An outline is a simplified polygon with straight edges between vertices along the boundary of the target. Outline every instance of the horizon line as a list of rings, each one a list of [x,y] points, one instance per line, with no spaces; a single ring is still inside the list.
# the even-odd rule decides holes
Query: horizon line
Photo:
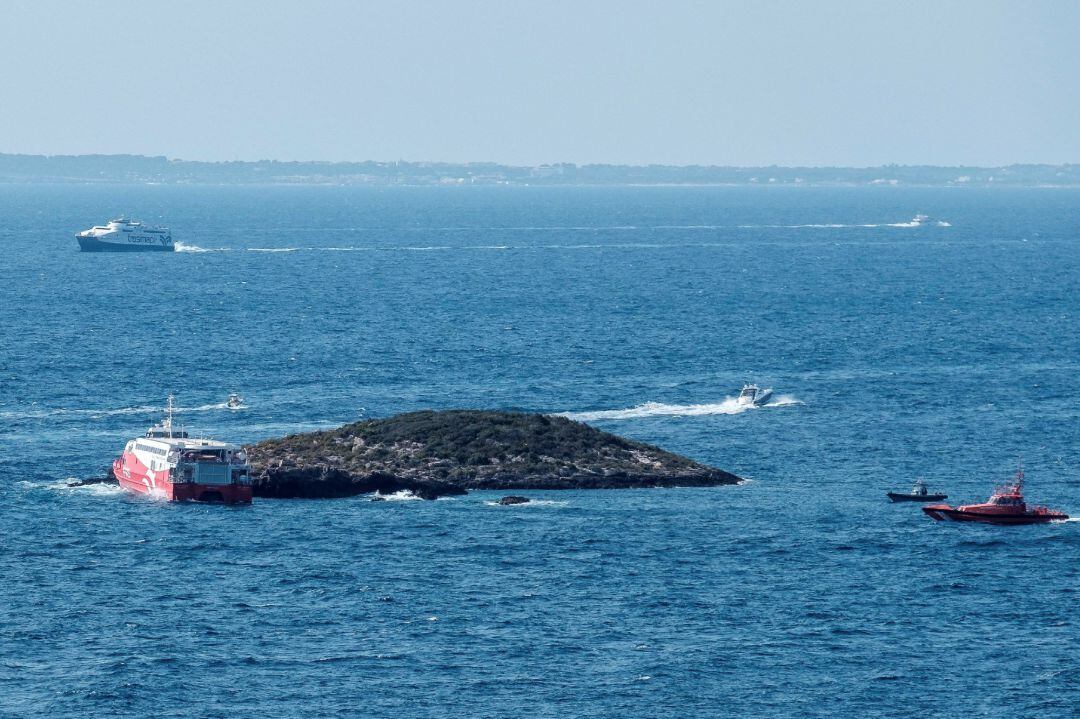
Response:
[[[164,161],[171,164],[199,164],[222,165],[254,164],[339,165],[360,165],[371,164],[383,166],[394,165],[443,166],[492,166],[510,168],[576,167],[659,168],[713,168],[751,170],[782,169],[828,170],[832,169],[855,170],[864,170],[898,168],[911,169],[919,168],[988,170],[1025,167],[1070,167],[1080,163],[1068,161],[1054,162],[1016,162],[984,165],[976,164],[938,164],[893,162],[873,165],[781,164],[767,164],[745,165],[706,163],[679,164],[673,163],[633,163],[554,161],[535,164],[519,164],[489,160],[452,161],[448,160],[380,160],[376,159],[354,160],[335,160],[317,159],[287,160],[270,158],[242,159],[193,160],[165,155],[150,155],[135,153],[40,153],[0,152],[0,158],[53,159],[83,159],[122,158]]]

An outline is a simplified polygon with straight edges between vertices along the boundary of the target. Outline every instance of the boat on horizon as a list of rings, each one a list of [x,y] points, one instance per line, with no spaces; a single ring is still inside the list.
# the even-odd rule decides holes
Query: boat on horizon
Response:
[[[932,501],[936,502],[946,499],[948,495],[940,493],[930,493],[924,480],[920,479],[916,480],[910,492],[908,493],[886,492],[887,495],[892,502],[928,502]]]
[[[736,399],[736,403],[741,406],[752,406],[759,407],[765,404],[772,398],[773,392],[772,388],[767,388],[763,389],[752,383],[744,384]]]
[[[252,499],[250,468],[246,454],[240,446],[206,438],[191,437],[183,427],[175,427],[173,421],[173,397],[169,394],[165,419],[147,430],[144,436],[128,441],[122,455],[113,462],[113,474],[125,490],[174,501],[222,502],[228,504],[250,503]]]
[[[96,225],[75,235],[81,251],[90,252],[110,251],[117,252],[146,251],[175,251],[175,246],[169,228],[145,225],[142,221],[125,219],[123,216],[109,221],[104,227]]]
[[[955,508],[945,504],[935,504],[922,507],[924,513],[936,520],[945,520],[990,523],[1004,525],[1014,525],[1044,523],[1069,519],[1068,514],[1042,506],[1027,507],[1023,494],[1024,472],[1021,467],[1017,472],[1013,482],[996,488],[987,502],[959,506]]]

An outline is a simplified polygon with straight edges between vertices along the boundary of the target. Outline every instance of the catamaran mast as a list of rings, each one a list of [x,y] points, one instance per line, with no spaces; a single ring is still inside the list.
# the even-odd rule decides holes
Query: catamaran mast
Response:
[[[170,393],[167,398],[166,417],[163,423],[163,429],[167,430],[169,439],[173,437],[172,424],[174,408],[174,397],[172,393]]]

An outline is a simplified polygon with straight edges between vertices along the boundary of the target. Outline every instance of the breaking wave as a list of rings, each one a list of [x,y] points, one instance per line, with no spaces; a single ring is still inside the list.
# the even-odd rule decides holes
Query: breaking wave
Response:
[[[803,403],[790,395],[780,395],[760,407],[738,403],[735,397],[728,397],[718,403],[682,405],[648,402],[626,409],[588,411],[580,412],[565,412],[558,415],[579,421],[618,420],[654,417],[678,417],[740,414],[752,410],[787,406]]]
[[[413,501],[418,500],[422,501],[423,498],[415,494],[410,490],[401,490],[388,494],[376,493],[375,497],[385,501]]]

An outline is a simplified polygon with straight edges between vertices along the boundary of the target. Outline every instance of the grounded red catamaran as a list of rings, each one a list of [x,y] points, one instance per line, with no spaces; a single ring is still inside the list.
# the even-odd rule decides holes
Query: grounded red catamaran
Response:
[[[1067,514],[1041,506],[1027,507],[1023,495],[1024,472],[1022,468],[1017,471],[1014,482],[995,488],[994,492],[987,502],[960,506],[954,508],[946,504],[935,504],[922,507],[923,511],[935,520],[945,520],[978,522],[1007,525],[1034,524],[1069,519]]]
[[[176,501],[187,500],[228,503],[250,503],[252,499],[250,469],[245,452],[239,446],[204,438],[191,438],[184,429],[173,427],[173,397],[169,394],[165,420],[150,428],[143,437],[128,442],[122,456],[113,462],[113,472],[123,489]]]

